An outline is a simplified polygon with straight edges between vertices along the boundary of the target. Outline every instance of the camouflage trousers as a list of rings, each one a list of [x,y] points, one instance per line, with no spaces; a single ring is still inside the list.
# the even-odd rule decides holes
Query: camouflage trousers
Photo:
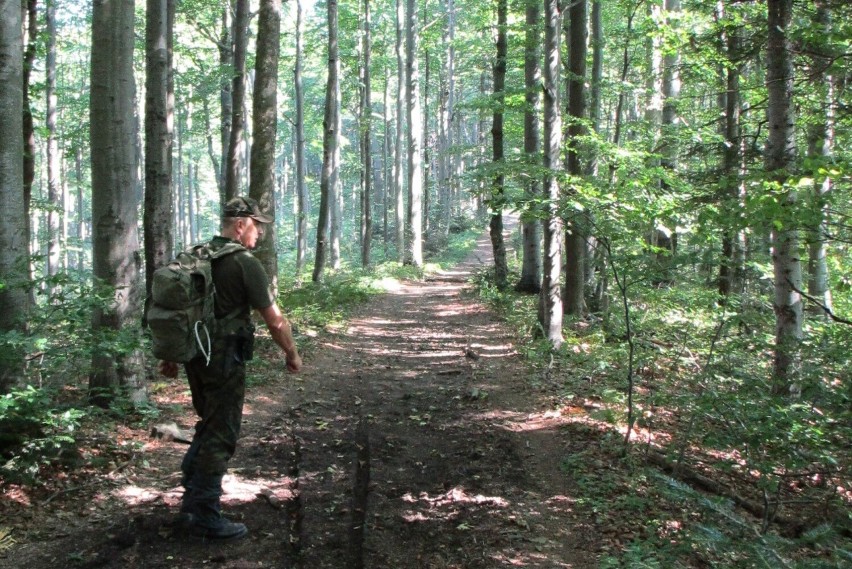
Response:
[[[226,471],[228,463],[235,451],[240,431],[245,393],[245,366],[240,351],[231,343],[221,340],[214,342],[212,358],[208,366],[203,357],[196,358],[185,365],[191,391],[193,407],[200,419],[196,424],[193,439],[181,465],[184,488],[194,476],[221,478]]]

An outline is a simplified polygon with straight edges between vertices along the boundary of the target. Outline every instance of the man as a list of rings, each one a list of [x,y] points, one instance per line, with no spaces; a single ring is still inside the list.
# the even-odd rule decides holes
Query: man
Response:
[[[202,355],[185,364],[195,410],[199,416],[192,442],[182,462],[184,492],[181,509],[181,516],[194,533],[206,538],[233,539],[245,536],[248,530],[244,524],[231,522],[221,515],[222,479],[235,449],[240,429],[245,390],[245,361],[251,358],[253,330],[250,313],[252,308],[260,313],[275,343],[285,352],[287,370],[298,372],[302,363],[292,336],[290,325],[270,293],[267,276],[261,263],[246,249],[217,258],[212,261],[212,276],[215,287],[215,313],[218,330],[214,333],[212,354],[209,364]],[[209,242],[213,252],[234,241],[249,250],[254,248],[263,230],[261,224],[273,221],[251,197],[237,197],[227,202],[222,213],[221,235]],[[169,377],[177,377],[178,364],[164,361],[160,363],[160,372]]]

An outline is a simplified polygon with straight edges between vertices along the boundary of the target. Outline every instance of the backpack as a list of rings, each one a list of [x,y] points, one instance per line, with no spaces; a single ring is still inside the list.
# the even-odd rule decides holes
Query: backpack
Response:
[[[152,335],[153,355],[158,359],[185,364],[201,353],[209,364],[211,356],[212,337],[216,336],[217,322],[214,313],[215,289],[212,278],[212,260],[247,249],[238,243],[228,243],[215,251],[206,243],[193,246],[179,253],[171,262],[153,272],[151,303],[147,313],[147,323]]]

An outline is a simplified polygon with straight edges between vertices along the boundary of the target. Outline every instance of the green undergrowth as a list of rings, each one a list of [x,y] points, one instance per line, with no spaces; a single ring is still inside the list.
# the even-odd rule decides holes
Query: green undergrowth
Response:
[[[852,387],[848,370],[852,368],[852,328],[810,314],[800,352],[801,373],[790,395],[773,395],[772,368],[775,317],[765,297],[734,297],[721,307],[715,293],[700,281],[678,283],[677,287],[634,287],[627,290],[635,357],[630,370],[624,306],[620,298],[611,298],[610,312],[564,322],[564,344],[557,350],[536,337],[538,296],[496,290],[489,269],[475,276],[476,293],[499,313],[514,330],[520,349],[534,370],[529,379],[531,386],[555,395],[556,406],[582,406],[595,424],[602,425],[602,437],[621,450],[613,454],[616,471],[588,467],[597,461],[566,455],[566,469],[580,486],[581,503],[600,520],[639,518],[647,526],[645,530],[624,532],[633,537],[621,547],[605,552],[604,567],[852,567],[852,448]],[[682,474],[695,473],[717,482],[720,493],[703,493]],[[739,496],[763,511],[762,517],[735,505],[732,496]],[[681,476],[662,473],[660,462],[679,467]],[[631,444],[626,445],[623,430],[633,416]],[[835,302],[839,313],[849,306],[846,294]],[[615,483],[620,492],[606,490]],[[634,488],[640,480],[644,491]],[[653,453],[657,460],[644,460]]]

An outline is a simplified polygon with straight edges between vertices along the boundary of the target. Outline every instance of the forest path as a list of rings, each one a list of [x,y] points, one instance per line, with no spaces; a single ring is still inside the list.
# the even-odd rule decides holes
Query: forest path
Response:
[[[407,282],[359,307],[344,330],[322,336],[299,375],[281,374],[283,359],[263,342],[249,373],[265,380],[249,388],[242,436],[225,485],[224,507],[228,516],[249,525],[250,536],[237,542],[212,544],[187,536],[171,523],[179,500],[179,462],[185,447],[175,442],[146,442],[143,465],[127,469],[103,485],[81,509],[99,509],[73,521],[67,511],[0,558],[0,566],[44,568],[72,561],[76,567],[212,567],[234,569],[254,567],[405,569],[409,568],[596,567],[604,550],[595,523],[577,507],[578,488],[562,463],[574,453],[595,446],[600,433],[573,421],[569,412],[552,409],[545,393],[533,387],[533,371],[516,352],[508,328],[470,293],[469,276],[491,263],[491,243],[486,233],[466,260],[453,269],[416,282]],[[191,425],[186,391],[178,386],[182,408],[177,422]],[[514,226],[508,223],[507,244]]]

